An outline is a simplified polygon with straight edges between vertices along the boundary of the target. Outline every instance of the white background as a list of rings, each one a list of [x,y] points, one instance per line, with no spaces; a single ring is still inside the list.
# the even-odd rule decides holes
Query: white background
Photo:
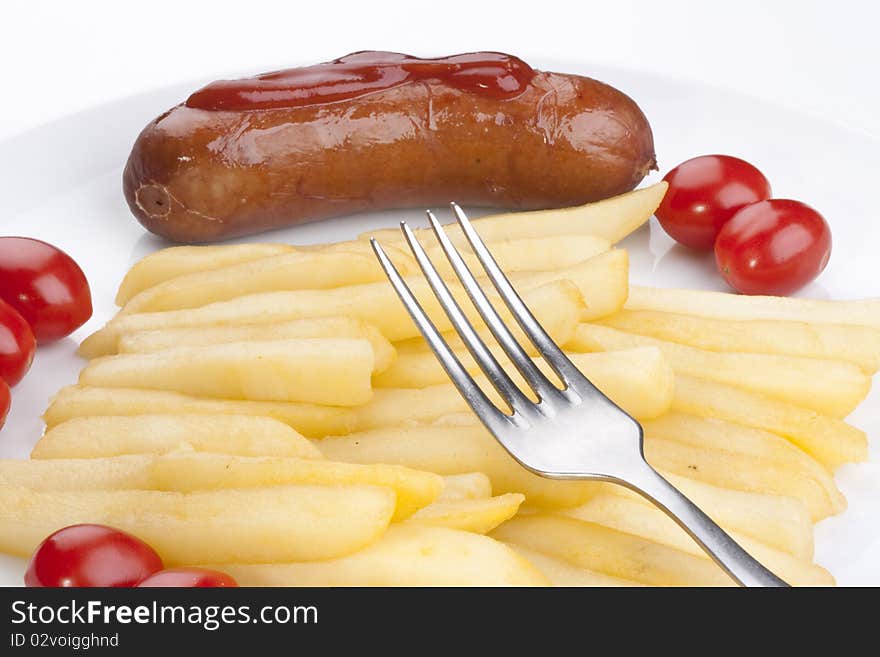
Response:
[[[878,27],[880,4],[872,0],[800,1],[739,0],[732,2],[670,0],[536,1],[298,0],[152,0],[145,2],[2,0],[0,62],[3,91],[0,95],[0,139],[102,102],[178,82],[205,79],[228,72],[257,72],[293,63],[327,60],[357,49],[389,49],[427,56],[482,49],[509,51],[526,59],[573,60],[630,68],[707,82],[763,98],[879,136],[876,118],[880,104]]]

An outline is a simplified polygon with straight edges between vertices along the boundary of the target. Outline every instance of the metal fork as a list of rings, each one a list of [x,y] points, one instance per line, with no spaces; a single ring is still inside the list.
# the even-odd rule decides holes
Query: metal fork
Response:
[[[371,238],[372,248],[403,304],[460,393],[493,436],[522,466],[541,476],[554,479],[598,480],[620,484],[644,496],[668,514],[741,586],[785,587],[786,583],[760,564],[693,503],[648,464],[643,454],[643,430],[639,423],[610,400],[583,375],[545,331],[521,299],[460,207],[452,202],[451,207],[466,238],[493,285],[527,337],[566,387],[560,389],[538,368],[498,314],[440,223],[430,211],[426,212],[436,238],[480,316],[538,399],[535,403],[511,379],[474,328],[409,226],[401,221],[401,230],[438,301],[482,371],[510,408],[510,413],[494,405],[467,371],[419,303],[379,243]]]

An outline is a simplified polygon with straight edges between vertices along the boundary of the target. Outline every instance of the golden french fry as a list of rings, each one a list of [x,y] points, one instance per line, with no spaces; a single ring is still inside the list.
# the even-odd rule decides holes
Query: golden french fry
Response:
[[[668,187],[667,183],[661,182],[650,186],[597,202],[575,207],[547,210],[508,213],[478,218],[471,221],[477,232],[487,242],[511,239],[557,235],[586,234],[606,239],[613,243],[621,240],[650,219],[662,200]],[[383,243],[393,244],[402,242],[399,230],[387,229],[361,234],[361,240],[375,237]],[[448,225],[446,230],[455,243],[461,245],[467,242],[458,225]],[[430,229],[420,229],[415,232],[420,237],[430,237]]]
[[[609,250],[612,245],[607,239],[581,234],[572,235],[555,235],[496,241],[491,242],[491,251],[494,258],[505,273],[515,272],[546,271],[570,267]],[[435,243],[426,245],[426,251],[440,274],[446,279],[454,280],[456,275],[441,246]],[[464,261],[473,272],[483,272],[482,265],[469,247],[459,249]]]
[[[370,486],[291,486],[184,493],[142,490],[76,491],[53,492],[0,486],[0,552],[28,557],[45,537],[62,527],[79,523],[105,524],[133,534],[151,545],[168,565],[233,562],[257,563],[330,559],[355,552],[379,538],[386,528],[394,511],[395,495],[390,488]]]
[[[777,434],[713,418],[704,418],[678,413],[670,413],[644,423],[646,455],[652,464],[674,473],[721,487],[787,496],[802,500],[810,511],[812,519],[816,521],[845,510],[846,502],[829,471],[811,456]]]
[[[569,357],[605,394],[641,417],[657,416],[667,409],[665,398],[667,392],[671,395],[671,369],[667,366],[665,357],[657,358],[657,352],[642,352],[655,347],[638,347],[633,350],[587,353],[570,353]],[[395,364],[384,373],[373,377],[373,385],[377,388],[410,388],[423,389],[450,381],[433,352],[417,350],[407,351],[402,350]],[[495,343],[488,347],[521,389],[528,391],[528,386],[501,348]],[[650,375],[650,384],[659,386],[653,395],[648,387],[643,387],[643,395],[638,394],[630,377],[629,367]],[[469,373],[477,376],[481,370],[466,347],[454,349],[456,356]],[[545,361],[535,357],[534,363],[553,380],[557,378]],[[492,390],[483,385],[485,391],[494,397]],[[661,370],[666,370],[669,374],[663,377]],[[482,382],[482,377],[475,377]]]
[[[582,568],[619,578],[656,586],[731,586],[735,583],[714,563],[690,553],[594,523],[552,514],[519,515],[505,523],[492,532],[492,537],[517,547],[525,547],[565,561]]]
[[[385,280],[385,276],[375,257],[367,253],[360,254],[341,252],[313,251],[295,251],[177,277],[141,292],[129,300],[122,309],[123,313],[150,312],[193,308],[250,294],[301,289],[326,289]]]
[[[719,524],[804,560],[812,560],[814,538],[811,520],[803,503],[793,498],[727,489],[661,471],[664,476]],[[651,504],[637,494],[622,487],[604,483],[601,488],[607,494],[631,499],[641,504]]]
[[[180,246],[163,249],[141,259],[128,271],[119,288],[116,297],[116,304],[122,306],[139,293],[172,278],[196,272],[210,270],[284,253],[296,251],[296,247],[284,244],[255,243],[211,246]]]
[[[646,436],[644,449],[647,460],[658,469],[696,481],[732,490],[784,496],[799,500],[804,506],[810,519],[818,521],[834,513],[825,490],[814,480],[800,475],[776,462],[764,462],[753,456],[725,450],[709,449]]]
[[[35,459],[57,459],[111,457],[133,454],[162,454],[181,449],[248,456],[279,456],[305,458],[322,458],[320,451],[309,441],[283,422],[267,417],[240,415],[217,415],[201,414],[179,415],[144,415],[97,416],[77,417],[51,427],[37,443],[30,456]]]
[[[139,489],[181,492],[185,493],[203,490],[234,489],[297,485],[360,485],[385,486],[394,490],[397,496],[394,520],[402,520],[435,501],[442,490],[443,478],[435,474],[399,466],[375,464],[366,465],[287,457],[250,457],[205,453],[174,453],[162,456],[138,455],[84,459],[19,460],[0,460],[0,485],[22,487],[44,491],[109,490]]]
[[[399,341],[421,335],[391,286],[383,281],[324,290],[302,290],[260,293],[189,309],[148,313],[135,313],[117,316],[101,329],[84,340],[78,352],[88,358],[116,353],[119,337],[127,333],[148,330],[267,323],[328,316],[350,316],[375,326],[388,340]],[[626,251],[614,250],[599,255],[575,266],[551,272],[520,273],[516,281],[524,299],[538,319],[542,318],[540,306],[533,306],[534,289],[555,281],[571,280],[581,292],[589,292],[584,297],[587,307],[581,319],[597,318],[620,310],[626,298],[628,268]],[[441,331],[451,330],[451,324],[422,276],[411,276],[406,279],[413,292]],[[462,305],[469,318],[479,326],[484,325],[460,284],[449,283],[450,289]],[[514,323],[495,293],[489,293],[510,325]]]
[[[469,425],[463,421],[446,425],[388,428],[322,440],[317,444],[328,459],[358,463],[393,463],[446,475],[465,473],[477,470],[486,474],[491,481],[494,493],[520,492],[526,495],[529,504],[552,508],[574,506],[588,499],[595,489],[594,482],[553,480],[540,477],[528,471],[513,459],[475,418],[469,418]]]
[[[631,333],[646,335],[711,351],[763,353],[849,361],[861,367],[866,374],[872,374],[880,368],[880,330],[867,327],[771,320],[746,320],[734,321],[663,312],[625,310],[595,321],[599,324]]]
[[[483,534],[487,533],[515,515],[525,498],[521,493],[507,493],[499,496],[477,499],[439,500],[420,509],[408,518],[406,522],[415,524],[444,527]]]
[[[148,455],[128,455],[116,457],[87,459],[56,459],[36,460],[0,459],[0,487],[24,488],[40,492],[136,490],[151,490],[157,488],[151,470],[155,457]]]
[[[845,361],[762,354],[713,352],[650,337],[632,334],[604,326],[582,324],[577,327],[573,339],[566,343],[566,348],[580,352],[606,351],[648,346],[658,347],[676,372],[731,385],[786,402],[802,406],[830,416],[842,418],[851,413],[869,392],[871,381],[856,365]]]
[[[398,350],[398,357],[394,364],[386,371],[373,377],[373,385],[377,388],[423,388],[447,382],[449,377],[433,352],[419,348],[411,348]],[[521,388],[525,388],[525,383],[501,347],[496,343],[487,343],[488,348]],[[469,373],[476,374],[482,371],[466,346],[452,347],[456,356]],[[535,363],[550,376],[554,376],[541,358],[534,358]],[[585,354],[574,354],[573,357],[584,360]]]
[[[580,508],[562,511],[563,515],[598,524],[647,539],[708,560],[708,556],[690,536],[660,509],[628,498],[611,495],[604,495],[593,498]],[[811,557],[795,556],[764,544],[751,536],[744,536],[725,527],[734,539],[755,558],[789,584],[797,586],[825,586],[834,585],[834,579],[826,570],[809,562]]]
[[[637,582],[622,579],[578,567],[568,562],[528,548],[511,544],[509,547],[529,561],[549,579],[552,586],[557,587],[627,587],[644,586]]]
[[[356,429],[356,417],[352,408],[291,402],[270,402],[212,399],[195,397],[167,391],[119,388],[106,388],[86,387],[74,385],[63,388],[56,394],[43,417],[48,429],[76,417],[116,415],[129,416],[148,414],[176,415],[187,414],[264,416],[282,421],[308,437],[319,437],[327,435],[344,435]]]
[[[679,374],[675,378],[675,391],[672,410],[704,417],[713,417],[773,432],[782,435],[832,469],[846,462],[861,461],[867,459],[867,441],[865,433],[838,419],[822,415],[805,408],[769,399],[763,396],[718,383]]]
[[[597,387],[622,408],[637,418],[657,417],[668,410],[673,391],[673,379],[671,370],[659,350],[652,348],[641,348],[632,350],[592,354],[574,354],[571,359]],[[369,403],[358,409],[358,425],[362,430],[398,425],[411,421],[427,422],[446,415],[469,411],[469,406],[451,382],[422,388],[380,388],[375,390],[373,398]],[[494,401],[503,407],[502,402],[483,376],[473,377]],[[547,365],[540,362],[542,369],[549,372]]]
[[[329,338],[300,338],[275,341],[240,342],[191,347],[179,347],[160,352],[144,354],[123,354],[94,360],[80,373],[79,384],[85,386],[167,390],[198,396],[261,401],[293,401],[342,406],[356,406],[367,402],[372,396],[371,379],[374,363],[374,355],[371,344],[363,339]]]
[[[534,566],[503,544],[480,534],[414,524],[403,524],[390,527],[380,539],[365,549],[342,558],[302,563],[226,564],[217,567],[232,575],[241,586],[303,586],[308,587],[349,586],[545,586],[550,583]]]
[[[633,311],[655,311],[696,315],[700,317],[738,321],[771,320],[868,327],[880,330],[880,299],[870,299],[846,301],[833,301],[804,299],[789,297],[751,296],[699,290],[664,289],[632,286],[625,309]]]
[[[571,339],[578,324],[584,307],[584,299],[576,285],[567,279],[543,285],[527,292],[530,311],[540,320],[543,329],[559,344],[564,344]],[[393,345],[398,356],[431,353],[427,342],[421,336],[397,342]],[[514,323],[508,327],[527,353],[532,356],[538,356],[537,351],[529,339],[522,331],[518,324]],[[461,337],[453,331],[448,331],[442,334],[449,347],[460,352],[466,348]],[[487,327],[474,327],[480,337],[489,345],[494,341],[494,337]]]
[[[447,475],[443,477],[443,489],[437,501],[467,500],[488,498],[492,496],[491,481],[485,473],[479,472],[468,472],[459,474]]]
[[[585,304],[581,313],[581,321],[588,321],[600,318],[620,311],[626,301],[628,290],[629,261],[627,251],[620,249],[613,249],[567,268],[536,272],[510,272],[509,277],[514,286],[519,290],[527,290],[559,280],[570,280],[577,286],[583,297]]]
[[[285,340],[299,338],[336,338],[365,339],[370,342],[374,353],[374,372],[379,373],[385,371],[396,358],[395,348],[376,328],[354,319],[346,317],[322,317],[275,323],[232,326],[211,326],[195,328],[181,328],[136,332],[124,335],[118,340],[118,353],[152,353],[174,348],[190,346],[204,346],[236,342]]]
[[[243,488],[285,485],[317,485],[340,486],[359,485],[382,486],[394,489],[398,502],[392,519],[401,520],[436,501],[443,487],[442,477],[432,473],[394,465],[375,464],[361,465],[321,460],[280,457],[245,457],[216,454],[173,454],[152,458],[150,465],[150,488],[183,492],[229,488]]]

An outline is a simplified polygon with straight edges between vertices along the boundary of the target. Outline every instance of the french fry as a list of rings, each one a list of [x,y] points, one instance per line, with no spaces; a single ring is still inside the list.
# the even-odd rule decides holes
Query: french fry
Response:
[[[129,300],[122,309],[122,313],[151,312],[192,308],[251,294],[302,289],[326,289],[385,280],[385,276],[375,257],[367,253],[359,254],[343,252],[311,251],[299,250],[176,277],[141,292]],[[409,273],[405,267],[403,273]]]
[[[664,181],[653,185],[604,200],[580,206],[559,209],[509,213],[484,217],[472,220],[475,229],[484,240],[488,242],[511,239],[557,235],[583,234],[604,238],[613,243],[621,240],[650,219],[662,200],[668,186]],[[395,244],[402,241],[399,230],[387,229],[361,234],[361,239],[375,238],[383,243]],[[466,239],[457,225],[446,226],[447,232],[456,244],[466,244]],[[420,229],[415,231],[419,237],[429,237],[430,229]]]
[[[397,351],[398,358],[386,371],[373,377],[373,386],[379,388],[423,388],[449,381],[449,377],[433,352],[424,346],[408,346]],[[472,375],[480,372],[480,368],[459,337],[457,346],[449,345],[459,360]],[[524,384],[501,347],[497,343],[484,340],[492,353],[522,388]],[[570,337],[573,333],[577,322],[568,325]],[[542,366],[543,360],[535,358],[536,365]],[[578,314],[573,314],[570,319],[575,319]],[[543,365],[545,372],[551,371]],[[534,346],[529,343],[534,351]]]
[[[511,544],[509,547],[525,558],[548,578],[552,586],[557,587],[635,587],[643,585],[637,582],[622,579],[578,567],[568,562],[528,548]]]
[[[659,350],[651,347],[630,350],[595,354],[575,354],[572,361],[612,400],[633,416],[639,418],[658,417],[668,410],[673,391],[673,379],[671,370]],[[377,388],[370,402],[356,410],[358,417],[357,426],[362,430],[399,425],[412,421],[427,422],[446,415],[469,411],[469,406],[451,382],[423,388]],[[483,376],[473,377],[494,401],[503,407],[503,403]]]
[[[0,460],[0,485],[21,487],[43,491],[108,490],[138,489],[181,492],[185,493],[206,490],[255,488],[273,486],[306,485],[365,485],[390,487],[398,498],[393,520],[402,520],[435,501],[442,490],[442,478],[436,474],[393,465],[361,465],[320,460],[285,457],[249,457],[204,453],[175,453],[162,456],[140,455],[85,459],[18,460]]]
[[[79,349],[80,355],[89,358],[116,353],[120,336],[134,332],[159,329],[270,323],[300,319],[331,316],[350,316],[375,326],[388,340],[397,341],[421,336],[391,286],[386,281],[324,290],[302,290],[256,294],[185,310],[119,315],[101,329],[84,340]],[[593,310],[585,315],[598,317],[619,310],[625,300],[627,284],[626,252],[615,250],[600,255],[574,267],[558,270],[555,276],[542,272],[523,273],[519,286],[524,299],[540,321],[547,310],[546,293],[535,290],[547,282],[570,280],[581,290],[593,290],[596,300],[585,297],[587,304]],[[408,277],[408,284],[441,330],[451,330],[451,325],[423,277]],[[450,287],[472,320],[479,326],[483,325],[460,285],[451,283]],[[556,295],[571,295],[569,291],[559,291],[558,285]],[[510,315],[504,309],[498,304],[502,315]]]
[[[737,321],[774,320],[836,325],[859,326],[880,329],[880,298],[848,301],[833,301],[804,299],[788,297],[754,296],[732,294],[701,290],[664,289],[632,286],[625,309],[633,311],[654,311],[696,315],[700,317]]]
[[[653,464],[677,474],[727,488],[789,496],[805,501],[814,522],[845,510],[846,502],[829,471],[811,456],[777,434],[713,418],[705,418],[679,413],[669,413],[645,423],[646,453]]]
[[[613,495],[604,495],[593,498],[581,507],[560,512],[566,516],[598,524],[650,540],[705,559],[710,559],[693,539],[660,509],[634,500]],[[788,583],[797,586],[834,586],[834,579],[826,570],[809,562],[811,557],[795,556],[766,545],[752,537],[725,529],[738,543],[760,562]]]
[[[435,474],[395,465],[374,464],[362,465],[321,460],[278,457],[245,457],[214,454],[174,454],[153,458],[150,464],[150,488],[183,492],[229,488],[241,488],[294,485],[322,485],[337,486],[364,485],[389,487],[396,492],[397,503],[393,520],[398,521],[409,517],[418,510],[435,502],[443,489],[443,479]]]
[[[510,272],[509,278],[517,290],[527,290],[559,280],[570,280],[576,285],[583,296],[584,304],[581,314],[581,321],[589,321],[610,315],[620,310],[626,301],[628,290],[629,261],[627,251],[620,249],[613,249],[567,268],[536,272]]]
[[[106,326],[83,340],[78,352],[82,357],[91,358],[116,353],[119,338],[127,333],[174,328],[197,328],[205,326],[232,326],[246,324],[271,323],[317,317],[347,315],[363,321],[380,320],[376,327],[390,339],[397,339],[397,334],[403,337],[414,337],[407,326],[412,324],[388,283],[373,283],[326,290],[302,290],[256,294],[191,309],[148,313],[136,313],[116,316]],[[392,329],[393,322],[397,322],[400,328]]]
[[[570,340],[579,323],[584,305],[584,299],[576,285],[570,281],[563,280],[541,286],[528,291],[530,309],[539,319],[542,326],[555,342],[563,344]],[[420,336],[415,338],[397,342],[393,345],[397,356],[431,353],[430,348],[425,340]],[[518,324],[514,323],[508,327],[527,353],[532,356],[538,356],[537,351],[529,339],[522,331]],[[443,338],[452,349],[462,352],[466,347],[460,336],[453,331],[443,332]],[[485,327],[474,327],[478,334],[488,345],[495,340],[490,330]]]
[[[599,324],[631,333],[646,335],[711,351],[762,353],[848,361],[859,366],[867,374],[874,374],[880,367],[880,330],[865,327],[769,320],[734,321],[663,312],[625,310],[595,321]]]
[[[294,251],[295,247],[284,244],[254,243],[256,244],[245,244],[210,246],[181,246],[166,248],[151,254],[138,261],[126,274],[118,290],[116,297],[116,304],[121,307],[140,292],[173,278],[195,272],[210,270]]]
[[[356,429],[356,416],[351,408],[291,402],[268,402],[214,399],[194,397],[166,391],[119,388],[98,388],[73,385],[61,389],[54,397],[43,417],[48,429],[73,418],[92,416],[132,416],[148,414],[173,415],[189,414],[262,416],[276,419],[289,425],[306,437],[319,437],[327,435],[344,435]]]
[[[60,528],[77,523],[105,524],[133,534],[151,545],[168,565],[234,562],[257,563],[330,559],[355,552],[379,538],[387,527],[395,508],[395,496],[392,489],[372,486],[288,486],[189,493],[137,490],[45,492],[22,488],[0,486],[0,552],[28,557],[44,538]]]
[[[585,569],[619,578],[656,586],[731,586],[735,583],[714,563],[690,553],[594,523],[552,514],[519,515],[503,524],[491,533],[492,537],[514,546],[535,550]]]
[[[606,351],[648,346],[658,347],[676,372],[706,379],[734,386],[835,417],[842,418],[852,412],[868,393],[872,380],[855,365],[844,361],[763,354],[741,353],[717,353],[650,337],[631,334],[604,326],[582,324],[577,327],[574,337],[566,344],[566,348],[580,352]]]
[[[241,586],[302,586],[307,587],[382,586],[545,586],[550,583],[533,565],[503,544],[480,534],[414,524],[401,524],[390,527],[380,539],[365,549],[342,558],[302,563],[226,564],[216,566],[231,574]]]
[[[84,386],[132,388],[167,390],[198,396],[261,401],[293,401],[342,406],[355,406],[367,402],[372,396],[371,380],[374,364],[374,354],[371,344],[363,339],[329,338],[302,338],[273,341],[224,343],[198,347],[179,347],[160,352],[144,354],[125,354],[93,360],[80,374],[79,383]]]
[[[666,394],[671,395],[671,371],[663,356],[656,351],[644,352],[643,348],[651,350],[655,347],[641,347],[631,350],[588,353],[570,353],[569,357],[603,392],[620,404],[626,405],[632,413],[641,417],[656,417],[667,410]],[[449,381],[449,377],[433,353],[420,351],[401,351],[395,364],[384,373],[373,377],[373,385],[377,388],[426,389]],[[528,392],[528,386],[497,343],[488,347],[519,387]],[[455,354],[469,373],[477,376],[481,370],[467,348],[454,349]],[[636,391],[637,379],[628,370],[629,366],[645,374],[644,380],[659,386],[652,395],[649,386],[641,386],[642,392]],[[534,363],[552,380],[558,379],[545,361],[535,357]],[[494,393],[489,386],[482,386],[493,398]],[[482,376],[475,377],[482,382]]]
[[[149,415],[76,417],[50,428],[37,443],[31,454],[32,459],[58,459],[110,457],[134,454],[163,454],[182,449],[247,456],[269,456],[311,458],[322,458],[321,452],[309,441],[283,422],[266,416],[193,414],[189,415]]]
[[[491,246],[492,255],[505,273],[517,272],[546,271],[571,267],[611,249],[611,244],[607,239],[581,234],[575,234],[492,241]],[[441,246],[435,243],[426,245],[427,252],[441,276],[449,280],[454,280],[456,275]],[[474,272],[483,272],[482,265],[469,247],[460,248],[460,253],[467,266]]]
[[[832,469],[846,462],[861,461],[867,459],[867,438],[863,432],[838,419],[827,417],[805,408],[769,399],[759,395],[722,384],[679,374],[675,381],[675,391],[672,410],[704,417],[713,417],[773,432],[785,437],[828,467]]]
[[[285,340],[299,338],[336,338],[365,339],[370,342],[374,353],[374,373],[384,372],[396,358],[395,348],[376,328],[354,319],[346,317],[323,317],[275,323],[233,326],[213,326],[194,328],[180,328],[137,332],[124,335],[118,340],[118,353],[153,353],[179,347],[194,346],[204,346],[237,342]]]
[[[443,489],[437,501],[484,499],[492,496],[491,481],[485,473],[479,472],[470,472],[458,474],[443,476]]]
[[[818,521],[835,513],[826,492],[814,479],[805,477],[777,462],[764,462],[753,456],[726,450],[710,449],[646,436],[644,449],[647,460],[658,469],[696,481],[732,490],[785,496],[802,502],[811,520]]]
[[[595,490],[594,482],[553,480],[537,476],[519,465],[474,417],[469,425],[464,423],[428,426],[390,428],[333,438],[326,438],[317,443],[323,454],[329,459],[357,463],[393,463],[445,475],[453,475],[478,470],[488,475],[495,493],[521,492],[525,495],[529,504],[549,508],[573,506],[583,503]]]
[[[726,489],[663,471],[666,478],[719,524],[804,560],[811,561],[813,554],[813,528],[807,511],[801,500],[775,495]],[[645,505],[652,504],[636,493],[617,485],[603,484],[601,489],[608,495],[623,497]],[[584,505],[592,503],[591,497]]]
[[[418,510],[405,521],[408,523],[443,527],[483,534],[487,533],[514,516],[525,498],[522,494],[508,493],[495,497],[436,501]]]
[[[58,459],[36,460],[0,459],[0,487],[24,488],[40,492],[136,490],[147,490],[156,489],[151,469],[155,457],[148,455],[129,455],[117,457],[88,459]]]

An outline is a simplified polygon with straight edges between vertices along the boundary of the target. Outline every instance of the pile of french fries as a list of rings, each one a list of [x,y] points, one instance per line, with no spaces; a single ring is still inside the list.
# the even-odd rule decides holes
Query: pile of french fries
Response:
[[[119,314],[80,345],[87,363],[77,384],[60,390],[45,413],[46,431],[28,461],[0,461],[0,551],[26,556],[51,531],[78,522],[100,522],[131,532],[154,546],[169,565],[211,565],[231,573],[242,585],[335,586],[385,585],[728,585],[733,583],[672,520],[639,496],[609,483],[545,480],[521,468],[484,429],[448,380],[386,280],[364,238],[347,242],[305,247],[265,244],[170,248],[145,257],[130,270],[118,291]],[[880,301],[825,302],[629,287],[627,253],[612,246],[650,218],[666,190],[663,183],[611,199],[572,209],[503,215],[476,220],[475,225],[534,313],[590,379],[644,425],[646,458],[768,567],[792,585],[833,585],[832,575],[813,562],[813,524],[846,508],[832,474],[838,465],[867,458],[866,435],[843,420],[864,398],[880,362]],[[441,331],[451,329],[396,230],[376,233]],[[447,337],[471,372],[479,371],[458,338]],[[442,271],[465,309],[473,310],[447,266]],[[446,262],[431,234],[421,234],[437,264]],[[472,259],[460,231],[451,229],[453,238]],[[491,340],[475,311],[470,317]]]

